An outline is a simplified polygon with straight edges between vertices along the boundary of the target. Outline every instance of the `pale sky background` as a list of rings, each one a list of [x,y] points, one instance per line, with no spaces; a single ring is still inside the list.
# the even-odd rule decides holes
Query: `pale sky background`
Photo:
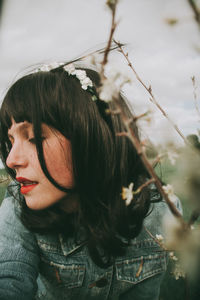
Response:
[[[200,31],[193,18],[193,13],[186,0],[120,0],[117,12],[118,27],[115,35],[115,39],[128,44],[127,51],[132,62],[137,71],[147,85],[151,84],[155,97],[170,116],[174,120],[185,135],[198,132],[200,118],[195,109],[191,77],[195,75],[197,83],[197,98],[200,102]],[[109,32],[111,18],[109,10],[105,6],[106,0],[5,0],[0,30],[0,96],[2,100],[6,90],[19,72],[31,65],[49,61],[66,61],[81,55],[85,52],[89,52],[102,46],[107,41]],[[180,142],[180,138],[177,134],[164,119],[159,111],[150,104],[149,96],[139,84],[127,66],[123,57],[119,54],[114,54],[111,60],[113,70],[118,69],[132,76],[133,82],[126,90],[126,94],[133,106],[136,114],[142,113],[149,109],[154,110],[153,122],[149,124],[143,124],[143,133],[150,137],[154,142],[163,142],[173,139]],[[177,19],[176,25],[171,26],[167,23],[167,19]]]

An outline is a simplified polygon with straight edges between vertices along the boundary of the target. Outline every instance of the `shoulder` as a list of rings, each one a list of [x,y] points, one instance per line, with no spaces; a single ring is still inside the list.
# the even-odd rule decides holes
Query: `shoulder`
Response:
[[[5,220],[3,219],[8,219],[16,217],[15,216],[15,197],[11,195],[11,192],[9,192],[9,186],[6,191],[6,193],[4,198],[0,207],[0,224]]]
[[[1,223],[2,217],[4,220],[5,216],[7,217],[14,217],[17,209],[19,212],[19,204],[17,203],[19,199],[19,197],[17,185],[16,185],[13,183],[11,183],[8,187],[6,191],[5,196],[0,207],[0,217],[1,215],[0,221]]]
[[[21,209],[19,203],[20,197],[22,197],[19,192],[18,186],[14,183],[12,182],[8,187],[6,192],[5,197],[0,207],[0,233],[1,237],[4,236],[8,236],[6,237],[17,235],[15,236],[20,236],[25,235],[23,236],[31,235],[30,231],[22,224],[20,217]]]

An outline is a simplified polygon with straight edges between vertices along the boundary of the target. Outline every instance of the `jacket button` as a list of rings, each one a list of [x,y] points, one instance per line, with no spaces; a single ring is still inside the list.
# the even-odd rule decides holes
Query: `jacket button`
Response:
[[[107,285],[108,284],[108,280],[106,278],[102,278],[97,281],[96,282],[95,286],[96,284],[96,287],[101,288]]]

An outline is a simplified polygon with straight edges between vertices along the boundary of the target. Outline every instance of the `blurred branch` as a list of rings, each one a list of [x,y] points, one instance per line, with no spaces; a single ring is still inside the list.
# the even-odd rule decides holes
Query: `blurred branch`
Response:
[[[194,98],[195,108],[200,119],[200,112],[198,103],[196,91],[197,89],[195,76],[192,76],[191,81],[192,79],[193,89],[193,94]]]
[[[195,1],[196,0],[188,0],[188,2],[192,9],[194,14],[194,17],[199,27],[200,27],[200,12]]]
[[[0,0],[0,20],[1,22],[2,13],[4,0]]]
[[[108,0],[107,2],[107,6],[111,9],[112,15],[112,22],[111,26],[110,33],[106,49],[104,55],[104,56],[101,67],[101,76],[105,77],[104,76],[104,68],[107,63],[108,59],[108,55],[111,47],[113,36],[117,25],[115,21],[116,12],[116,8],[117,6],[118,0]]]

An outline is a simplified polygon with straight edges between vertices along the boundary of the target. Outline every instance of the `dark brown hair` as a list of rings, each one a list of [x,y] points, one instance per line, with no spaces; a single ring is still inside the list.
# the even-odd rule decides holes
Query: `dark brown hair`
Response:
[[[115,257],[124,253],[126,243],[122,242],[120,235],[128,240],[138,235],[141,229],[143,221],[149,210],[150,199],[148,189],[144,189],[132,203],[127,207],[121,197],[122,187],[126,187],[133,181],[135,189],[146,180],[147,174],[139,156],[128,138],[116,134],[125,130],[119,114],[108,114],[108,109],[112,109],[112,105],[100,100],[92,101],[92,94],[82,89],[79,80],[75,77],[69,75],[60,67],[48,72],[39,72],[27,75],[15,82],[7,92],[0,111],[0,149],[3,163],[11,176],[15,179],[15,171],[10,169],[6,165],[6,159],[11,148],[8,136],[8,130],[11,125],[12,118],[17,122],[27,121],[33,124],[36,146],[40,163],[44,173],[51,182],[58,188],[71,194],[75,192],[79,194],[79,208],[76,213],[68,214],[61,210],[57,204],[42,211],[33,211],[27,207],[24,199],[20,195],[21,218],[26,227],[35,232],[45,233],[50,232],[62,232],[68,235],[75,235],[80,228],[84,229],[86,240],[90,254],[97,265],[104,266],[110,264]],[[55,182],[48,172],[43,155],[41,133],[41,126],[42,122],[60,131],[71,143],[74,179],[76,184],[75,190],[69,190]],[[98,73],[89,69],[85,69],[94,86],[94,92],[98,96],[95,87],[99,87],[100,81]],[[130,117],[132,116],[124,98],[119,94],[119,100]],[[138,137],[137,127],[133,122],[131,126]]]

